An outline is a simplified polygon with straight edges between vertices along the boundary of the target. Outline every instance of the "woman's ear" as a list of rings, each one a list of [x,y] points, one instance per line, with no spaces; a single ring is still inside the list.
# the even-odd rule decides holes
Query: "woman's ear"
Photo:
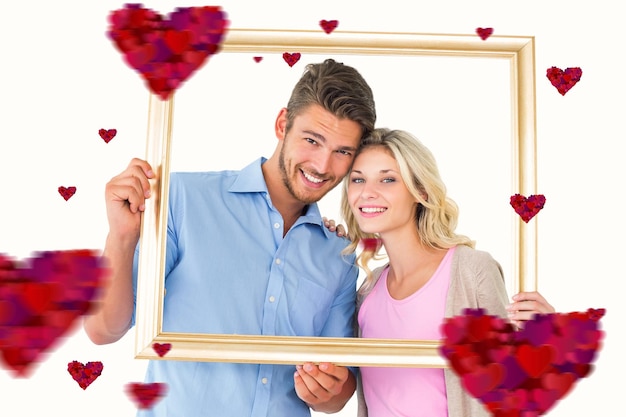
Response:
[[[282,108],[279,112],[275,122],[275,133],[278,140],[283,140],[286,134],[287,118],[287,108]]]

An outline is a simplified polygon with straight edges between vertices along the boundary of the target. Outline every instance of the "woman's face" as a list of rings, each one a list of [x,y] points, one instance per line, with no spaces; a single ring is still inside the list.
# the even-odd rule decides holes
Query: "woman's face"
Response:
[[[366,233],[377,233],[381,235],[403,227],[414,227],[415,212],[417,204],[416,200],[410,193],[401,177],[398,165],[391,153],[381,146],[372,146],[364,149],[356,158],[349,176],[349,180],[347,196],[352,211],[362,231]]]

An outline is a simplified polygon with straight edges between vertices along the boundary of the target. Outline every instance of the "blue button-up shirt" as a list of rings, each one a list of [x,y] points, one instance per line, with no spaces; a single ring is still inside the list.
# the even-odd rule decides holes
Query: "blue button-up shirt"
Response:
[[[348,242],[324,228],[317,204],[310,205],[283,238],[283,218],[272,204],[261,169],[263,157],[239,171],[172,173],[170,183],[163,330],[167,332],[332,337],[352,337],[357,271],[353,256],[342,256],[341,252]],[[293,382],[294,366],[174,361],[150,361],[146,381],[168,383],[168,394],[150,410],[139,414],[158,417],[231,416],[295,417],[311,415],[309,409],[296,395]]]

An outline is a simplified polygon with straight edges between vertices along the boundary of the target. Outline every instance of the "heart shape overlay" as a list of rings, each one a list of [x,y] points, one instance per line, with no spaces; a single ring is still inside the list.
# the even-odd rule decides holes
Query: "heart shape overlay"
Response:
[[[101,375],[103,369],[103,365],[101,361],[92,362],[88,362],[84,365],[80,362],[76,361],[68,362],[68,371],[74,380],[78,383],[80,387],[84,390],[94,381]]]
[[[145,8],[140,4],[126,4],[124,8],[112,11],[109,17],[110,26],[107,34],[124,57],[125,62],[140,73],[150,90],[165,101],[177,88],[205,63],[208,57],[219,52],[229,23],[225,14],[219,6],[189,7],[179,7],[166,18],[154,11]]]
[[[564,96],[571,88],[579,82],[582,76],[582,69],[578,67],[566,68],[564,71],[559,68],[554,66],[547,69],[546,77],[547,76],[553,86],[557,89],[560,94]]]
[[[141,409],[149,409],[160,399],[167,394],[167,384],[156,382],[154,383],[130,383],[126,384],[126,392],[136,405]]]
[[[593,368],[592,363],[601,345],[604,334],[599,328],[599,320],[605,313],[605,309],[590,309],[585,312],[538,314],[524,324],[524,329],[516,331],[512,324],[499,317],[486,315],[484,309],[465,309],[462,315],[446,319],[442,325],[444,338],[440,347],[440,352],[452,369],[461,379],[463,387],[470,395],[479,400],[494,417],[536,417],[544,414],[569,392],[580,378],[588,376]]]
[[[286,63],[291,67],[294,65],[299,61],[301,57],[301,53],[295,52],[297,53],[289,53],[285,52],[284,54],[283,52],[283,58]]]
[[[171,343],[162,343],[164,344],[158,343],[154,343],[152,346],[154,351],[158,354],[159,357],[163,357],[170,350],[172,346]]]
[[[104,143],[109,143],[116,135],[118,130],[114,129],[99,129],[99,134],[101,138],[106,142]]]
[[[5,255],[0,254],[0,365],[5,366],[17,377],[27,377],[34,367],[35,363],[43,358],[45,353],[53,348],[74,326],[78,318],[87,313],[93,308],[94,302],[103,283],[106,271],[101,257],[93,250],[44,251],[20,263]]]
[[[531,195],[527,197],[519,194],[516,194],[510,197],[510,204],[526,224],[544,207],[546,200],[545,196],[540,194],[536,195]]]
[[[493,33],[493,28],[482,28],[480,27],[476,29],[476,32],[482,40],[485,40],[490,37]]]
[[[338,20],[321,20],[319,23],[321,28],[323,29],[325,33],[330,34],[333,30],[337,28],[338,24]]]
[[[76,190],[77,190],[75,186],[66,187],[62,186],[61,185],[58,189],[59,194],[67,201],[75,194]]]

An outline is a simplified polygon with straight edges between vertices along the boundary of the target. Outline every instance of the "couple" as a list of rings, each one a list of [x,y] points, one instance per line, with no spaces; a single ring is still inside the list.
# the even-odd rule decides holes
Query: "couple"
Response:
[[[260,158],[239,171],[176,173],[171,175],[163,323],[163,331],[172,332],[334,337],[353,337],[358,266],[366,267],[367,279],[359,293],[358,323],[362,337],[440,339],[438,327],[444,317],[459,314],[464,307],[483,307],[491,314],[506,315],[507,300],[500,266],[486,253],[473,250],[470,239],[454,234],[457,216],[455,204],[447,197],[432,155],[408,132],[374,129],[376,114],[372,90],[357,70],[330,59],[308,67],[296,85],[287,106],[279,111],[275,124],[277,147],[270,159]],[[485,409],[461,390],[458,378],[447,370],[366,368],[356,370],[327,363],[292,366],[175,361],[150,361],[145,381],[168,383],[168,394],[151,409],[138,412],[146,416],[293,417],[310,416],[310,409],[330,413],[340,411],[355,392],[358,378],[370,416],[464,416],[489,415]],[[140,221],[145,199],[150,197],[149,179],[155,177],[147,162],[134,158],[125,171],[108,181],[105,192],[109,230],[103,255],[108,259],[111,275],[97,311],[85,318],[84,329],[94,344],[115,343],[133,326]],[[330,221],[325,224],[315,203],[344,179],[342,209],[350,238],[339,237]],[[508,317],[518,324],[535,314],[555,311],[539,293],[525,293],[515,296]],[[362,238],[380,238],[389,258],[389,265],[372,272],[366,266],[378,247],[363,251],[357,260],[355,250]]]

